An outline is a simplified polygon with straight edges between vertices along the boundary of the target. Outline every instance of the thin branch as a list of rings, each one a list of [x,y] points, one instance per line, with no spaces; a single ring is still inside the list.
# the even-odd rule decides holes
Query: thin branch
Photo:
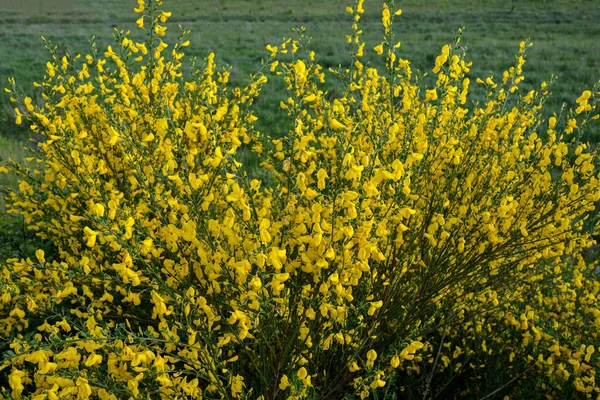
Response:
[[[436,356],[430,375],[428,376],[425,388],[423,395],[423,400],[426,400],[428,394],[430,393],[431,389],[431,382],[432,382],[435,371],[442,349],[445,340],[446,334],[446,329],[444,329],[444,332],[442,337],[440,343]]]
[[[535,363],[531,363],[528,368],[523,371],[518,375],[494,391],[483,397],[479,399],[482,400],[490,398],[508,386],[512,383],[520,378],[527,372],[535,365]]]

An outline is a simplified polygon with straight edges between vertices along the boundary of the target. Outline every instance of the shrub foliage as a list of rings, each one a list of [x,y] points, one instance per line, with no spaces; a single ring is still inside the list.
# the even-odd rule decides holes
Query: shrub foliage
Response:
[[[582,251],[593,244],[594,203],[600,199],[597,150],[580,140],[587,123],[597,117],[597,89],[582,92],[577,109],[543,120],[540,114],[551,85],[524,94],[519,91],[528,43],[522,42],[513,66],[499,78],[476,79],[487,94],[485,103],[467,106],[470,66],[458,39],[443,47],[432,71],[436,84],[428,90],[406,60],[399,57],[392,26],[400,11],[385,3],[382,10],[383,40],[371,49],[361,39],[362,0],[347,9],[353,21],[347,40],[353,50],[351,66],[325,74],[301,29],[295,39],[268,46],[264,68],[245,88],[230,88],[228,70],[216,67],[212,54],[184,75],[185,30],[173,44],[164,42],[168,17],[159,0],[140,0],[136,10],[145,39],[137,43],[128,32],[117,31],[116,46],[84,56],[57,55],[53,47],[42,84],[44,105],[35,105],[12,85],[8,90],[18,104],[17,122],[26,117],[32,131],[43,137],[37,156],[38,170],[3,162],[23,176],[18,190],[10,195],[8,210],[23,216],[31,230],[58,250],[53,257],[41,250],[25,259],[9,259],[0,266],[0,329],[2,358],[0,382],[4,395],[17,399],[244,398],[460,397],[598,395],[600,288],[593,260],[585,260]],[[289,95],[280,105],[285,135],[278,137],[255,129],[253,108],[267,79],[283,79]],[[239,159],[250,151],[262,168],[250,177]],[[323,91],[324,79],[339,79],[345,89],[338,98]],[[379,54],[386,67],[378,69],[363,62],[366,51]]]

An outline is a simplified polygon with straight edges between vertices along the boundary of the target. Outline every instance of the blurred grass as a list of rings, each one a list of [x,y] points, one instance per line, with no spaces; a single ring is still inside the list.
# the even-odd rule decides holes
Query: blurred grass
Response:
[[[0,136],[0,159],[12,160],[26,167],[33,167],[33,162],[29,163],[26,159],[32,155],[30,151],[26,150],[30,147],[29,141],[23,137],[11,138],[4,136]],[[0,175],[0,187],[5,186],[11,188],[18,188],[19,177],[14,172],[8,172],[10,173]],[[5,212],[4,192],[0,190],[0,213]]]
[[[29,163],[26,159],[32,155],[30,151],[27,150],[30,146],[29,140],[23,137],[10,138],[5,136],[0,136],[0,159],[11,160],[16,162],[26,167],[33,167],[33,163]],[[0,186],[6,186],[12,188],[17,188],[19,185],[19,178],[14,172],[8,172],[10,173],[0,175]],[[3,192],[0,190],[0,212],[4,212],[5,209]]]
[[[404,11],[395,27],[398,39],[402,41],[400,56],[412,60],[413,70],[430,71],[442,46],[454,38],[459,27],[466,26],[461,43],[468,48],[468,59],[473,61],[472,78],[487,76],[492,69],[499,78],[503,70],[512,64],[520,41],[529,38],[534,41],[525,69],[524,90],[534,88],[554,74],[559,75],[546,110],[559,111],[563,102],[570,108],[583,90],[592,86],[600,77],[600,2],[592,0],[434,0],[430,1],[407,0],[395,2]],[[232,84],[242,86],[257,69],[267,54],[265,44],[275,44],[292,35],[291,27],[306,26],[319,62],[326,67],[336,68],[349,62],[350,50],[343,37],[350,32],[351,17],[344,10],[350,0],[211,0],[191,2],[184,0],[165,0],[164,8],[173,12],[170,28],[177,31],[177,23],[190,30],[192,45],[186,49],[188,56],[202,58],[215,51],[218,64],[232,66]],[[95,35],[100,49],[112,43],[113,27],[135,31],[134,0],[0,0],[0,82],[13,76],[24,93],[40,98],[33,91],[32,82],[42,78],[48,56],[39,37],[43,35],[59,46],[59,52],[85,53],[90,49],[89,38]],[[269,82],[258,102],[259,129],[275,132],[283,130],[281,118],[275,113],[280,99],[285,96],[282,85]],[[26,128],[14,126],[9,96],[2,92],[0,96],[0,135],[5,138],[0,143],[0,151],[11,152],[21,145],[13,146],[11,141],[25,138]],[[380,22],[381,2],[367,0],[363,26],[367,43],[366,60],[378,64],[372,49],[382,37]],[[596,128],[587,138],[595,142],[600,141],[600,129]],[[0,177],[0,184],[14,185],[14,178]],[[482,99],[476,85],[472,85],[475,102]],[[327,89],[335,91],[335,84],[328,84]]]
[[[34,233],[26,230],[23,217],[6,214],[5,209],[4,193],[2,186],[17,189],[19,177],[13,173],[7,174],[0,174],[0,262],[12,257],[25,257],[33,253],[37,248],[42,248],[48,251],[53,251],[47,243],[41,242],[39,238],[36,238]],[[26,150],[31,147],[29,141],[21,136],[14,138],[10,138],[0,135],[0,159],[11,159],[26,167],[33,167],[33,163],[27,162],[26,158],[32,155],[31,152]]]

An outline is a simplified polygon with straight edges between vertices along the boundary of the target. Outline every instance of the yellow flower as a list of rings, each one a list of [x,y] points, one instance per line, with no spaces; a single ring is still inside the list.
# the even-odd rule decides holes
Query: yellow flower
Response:
[[[243,389],[244,385],[245,387],[244,378],[240,375],[235,375],[237,376],[233,377],[230,386],[232,395],[234,398],[238,398],[240,393],[242,393]]]
[[[286,259],[286,250],[284,249],[280,249],[276,247],[273,247],[270,253],[268,258],[270,265],[272,265],[275,270],[281,270]]]
[[[145,8],[145,0],[138,0],[138,7],[136,8],[134,8],[134,12],[138,14],[143,12]]]
[[[377,359],[377,354],[375,350],[372,349],[367,352],[367,357],[368,361],[373,361]]]
[[[434,89],[426,90],[426,101],[434,101],[438,99],[436,88],[432,88]]]
[[[214,157],[210,160],[210,164],[212,167],[216,167],[219,166],[223,159],[223,155],[220,146],[217,146],[215,149]]]
[[[369,316],[373,316],[376,310],[382,307],[383,306],[383,302],[380,300],[381,301],[371,302],[367,313]]]
[[[86,360],[84,364],[89,367],[94,365],[99,364],[102,362],[102,356],[97,354],[91,354]]]
[[[9,385],[12,390],[14,391],[17,396],[21,394],[21,393],[24,389],[24,386],[22,382],[22,378],[26,376],[25,372],[22,371],[17,369],[13,369],[10,374],[8,380]]]
[[[364,54],[364,49],[365,43],[361,43],[358,47],[356,54],[357,57],[362,57]]]
[[[301,367],[297,372],[297,376],[298,376],[305,386],[312,386],[311,380],[311,376],[309,376],[307,371],[305,367]]]
[[[441,69],[442,66],[447,62],[449,55],[450,50],[450,46],[448,45],[444,45],[442,49],[442,53],[437,57],[435,63],[435,67],[433,68],[433,72],[437,74]]]
[[[166,34],[167,27],[162,25],[156,24],[154,29],[156,34],[160,36],[165,36]]]
[[[37,249],[35,253],[37,259],[40,263],[44,263],[45,261],[45,252],[41,249]]]
[[[22,118],[23,116],[18,108],[14,108],[14,112],[16,116],[15,120],[15,124],[17,125],[21,125],[22,123]]]
[[[377,359],[377,354],[375,350],[371,349],[367,352],[367,362],[365,363],[367,367],[371,367],[374,365],[374,361]]]
[[[50,362],[41,362],[39,366],[38,373],[43,375],[55,371],[58,365],[56,363]]]
[[[159,317],[167,313],[168,311],[167,307],[163,298],[159,293],[154,290],[151,292],[152,300],[154,304],[153,312]]]
[[[166,23],[169,17],[170,18],[172,15],[172,13],[170,12],[161,11],[160,14],[159,18],[162,23]]]
[[[304,102],[314,102],[317,98],[318,97],[314,94],[310,94],[306,96],[303,99]]]
[[[110,136],[109,143],[112,147],[113,146],[116,144],[119,139],[119,135],[117,131],[111,126],[110,128],[109,126],[109,134]]]
[[[340,123],[337,119],[333,118],[329,118],[329,123],[332,128],[336,130],[347,129],[347,128],[344,124]]]
[[[89,248],[94,246],[96,242],[97,232],[93,230],[86,226],[83,230],[84,232],[84,238],[87,238],[86,244]]]
[[[384,3],[384,7],[382,11],[382,24],[384,27],[386,35],[387,34],[389,34],[391,25],[391,15],[388,7],[386,3]]]
[[[591,91],[588,90],[584,91],[580,97],[576,99],[576,103],[580,105],[576,108],[576,113],[579,114],[585,111],[590,111],[592,108],[590,104],[588,104],[588,100],[589,100],[592,94]]]
[[[99,217],[102,217],[104,214],[105,209],[103,205],[99,203],[97,203],[92,206],[92,210],[95,215]]]
[[[290,385],[289,386],[289,381],[287,375],[283,375],[280,380],[279,387],[282,390],[286,390]]]
[[[91,395],[92,391],[87,379],[80,377],[78,377],[76,381],[76,385],[78,390],[78,398],[81,399],[87,399]]]
[[[386,382],[380,379],[381,378],[376,378],[370,385],[371,388],[374,389],[385,386]]]
[[[277,55],[278,51],[278,47],[276,46],[272,46],[269,44],[266,45],[266,50],[270,52],[270,56],[273,57],[274,57]]]
[[[34,110],[34,108],[32,104],[32,99],[28,96],[24,98],[24,104],[28,112],[33,112]]]

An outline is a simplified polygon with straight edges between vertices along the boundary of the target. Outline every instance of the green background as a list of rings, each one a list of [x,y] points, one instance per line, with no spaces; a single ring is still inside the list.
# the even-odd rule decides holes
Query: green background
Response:
[[[600,78],[600,2],[593,0],[532,0],[518,1],[504,0],[472,1],[442,0],[426,1],[409,0],[395,2],[404,12],[395,25],[396,37],[401,41],[400,56],[412,61],[413,71],[430,72],[442,46],[452,41],[460,27],[465,27],[462,43],[468,50],[467,58],[473,61],[471,101],[482,101],[483,89],[474,83],[476,77],[484,78],[492,71],[500,78],[503,70],[511,66],[521,40],[530,38],[535,45],[528,51],[524,85],[525,91],[534,88],[554,74],[559,78],[552,89],[553,95],[546,107],[546,115],[560,111],[561,106],[572,107],[576,98]],[[174,12],[170,23],[171,41],[177,38],[178,24],[191,31],[190,39],[192,43],[186,50],[188,56],[202,58],[214,51],[219,65],[232,65],[232,83],[237,86],[246,83],[267,55],[265,44],[276,44],[293,35],[292,28],[305,26],[320,64],[334,69],[349,62],[351,50],[343,37],[351,32],[351,17],[344,9],[350,2],[343,0],[212,0],[201,1],[165,0],[163,9]],[[114,28],[129,29],[141,38],[135,26],[134,0],[0,0],[0,82],[6,82],[8,77],[15,77],[20,90],[38,102],[42,99],[34,90],[31,82],[42,79],[49,56],[41,40],[42,35],[59,46],[59,54],[65,52],[86,54],[90,48],[89,39],[94,35],[101,50],[113,42]],[[0,97],[0,156],[13,158],[24,162],[27,126],[16,127],[8,94],[1,92]],[[285,95],[281,85],[269,82],[258,104],[259,129],[276,132],[283,130],[276,114],[279,102]],[[381,39],[383,33],[380,20],[382,2],[366,0],[362,25],[367,46],[365,53],[366,60],[376,65],[380,63],[372,49]],[[17,181],[13,175],[0,175],[0,183],[14,187]],[[600,128],[591,129],[587,139],[600,142]],[[336,91],[335,84],[328,84],[326,89]]]

